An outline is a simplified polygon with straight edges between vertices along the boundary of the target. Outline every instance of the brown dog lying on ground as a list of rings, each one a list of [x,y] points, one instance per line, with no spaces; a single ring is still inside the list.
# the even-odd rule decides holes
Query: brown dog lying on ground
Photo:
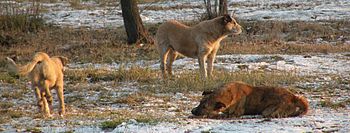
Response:
[[[32,87],[35,93],[38,103],[39,108],[46,116],[50,117],[52,109],[52,103],[53,99],[51,93],[51,89],[56,89],[59,100],[60,105],[60,109],[59,113],[62,117],[65,112],[64,98],[63,91],[63,76],[64,66],[68,60],[66,57],[60,56],[55,56],[50,58],[47,54],[42,52],[36,53],[31,62],[23,66],[18,66],[12,59],[8,57],[6,58],[9,71],[12,72],[17,73],[20,75],[28,75],[32,83]]]
[[[205,78],[212,75],[213,68],[213,64],[218,50],[220,45],[221,40],[231,34],[239,34],[242,32],[241,27],[231,15],[225,14],[227,15],[220,16],[211,20],[204,21],[192,27],[187,26],[177,21],[173,20],[168,21],[160,25],[157,31],[155,39],[157,48],[160,55],[160,68],[163,74],[163,78],[167,78],[167,73],[172,76],[172,65],[174,61],[177,57],[179,53],[185,56],[192,58],[197,58],[199,63],[200,68],[200,72],[203,78]],[[205,66],[206,61],[208,67]]]
[[[192,110],[192,114],[198,117],[219,118],[223,118],[238,117],[244,115],[261,115],[264,117],[272,118],[289,117],[293,117],[303,115],[307,113],[308,109],[308,103],[306,99],[295,95],[286,89],[282,88],[268,87],[254,87],[242,82],[232,82],[222,86],[216,90],[212,91],[207,91],[203,92],[204,96],[200,102],[199,106]]]

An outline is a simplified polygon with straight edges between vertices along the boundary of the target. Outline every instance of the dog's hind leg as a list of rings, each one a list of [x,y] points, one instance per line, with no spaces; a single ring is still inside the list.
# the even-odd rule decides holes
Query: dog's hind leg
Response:
[[[166,69],[169,75],[172,76],[172,65],[173,63],[176,59],[178,55],[178,53],[172,49],[170,49],[167,60]]]
[[[262,114],[264,117],[279,118],[288,117],[292,115],[295,111],[295,108],[289,104],[284,102],[281,102],[281,103],[273,105],[270,106],[263,111]]]
[[[47,80],[43,81],[45,82],[44,85],[46,99],[48,103],[49,108],[52,114],[53,109],[52,105],[53,99],[50,89],[50,87],[51,81]]]
[[[62,117],[65,113],[65,109],[64,96],[63,92],[64,88],[63,87],[63,82],[61,85],[57,86],[56,90],[57,88],[57,95],[59,99],[60,109],[59,113]]]
[[[203,47],[199,49],[198,62],[199,62],[200,72],[203,80],[204,78],[204,81],[207,77],[207,71],[206,64],[207,58],[210,52],[210,49],[208,48]]]
[[[39,90],[38,86],[32,85],[32,89],[33,89],[37,100],[37,104],[39,111],[40,112],[44,112],[43,102],[42,99],[40,89]]]
[[[212,52],[208,55],[207,66],[207,74],[209,78],[212,77],[213,67],[214,62],[216,57],[216,54],[218,49],[216,49],[212,50]]]
[[[229,117],[227,118],[238,117],[242,115],[244,115],[245,111],[245,107],[244,107],[246,103],[246,99],[247,99],[245,95],[244,97],[243,97],[236,103],[232,105],[228,108],[226,109],[224,113]]]
[[[162,72],[162,73],[164,80],[167,76],[166,75],[166,67],[165,67],[168,54],[169,54],[170,48],[170,47],[164,47],[159,49],[160,55],[160,68]]]
[[[44,108],[44,112],[43,112],[45,115],[45,117],[51,117],[49,106],[47,101],[45,91],[41,91],[41,96],[42,98],[41,99],[43,103]]]

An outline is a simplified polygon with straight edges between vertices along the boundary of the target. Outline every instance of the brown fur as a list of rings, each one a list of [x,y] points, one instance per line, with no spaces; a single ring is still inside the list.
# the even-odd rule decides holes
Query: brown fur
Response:
[[[200,67],[200,72],[203,78],[205,78],[212,75],[213,65],[216,55],[218,49],[220,45],[220,41],[226,37],[230,34],[240,34],[242,30],[240,25],[229,15],[224,15],[210,20],[204,21],[192,27],[187,26],[175,20],[171,20],[160,25],[156,34],[156,43],[160,57],[161,64],[160,67],[164,78],[167,77],[166,70],[169,75],[172,75],[172,64],[177,57],[179,53],[188,57],[194,58],[198,58],[199,63]],[[205,66],[205,62],[207,62],[207,67]]]
[[[196,116],[207,117],[211,118],[226,117],[236,117],[244,115],[261,115],[265,117],[275,118],[286,117],[291,117],[303,115],[307,113],[308,109],[308,103],[306,99],[295,95],[286,89],[282,88],[270,87],[257,87],[251,86],[242,82],[232,82],[222,86],[216,90],[212,92],[205,91],[203,94],[204,96],[201,101],[198,107],[194,108],[191,113]],[[224,115],[219,115],[221,111]]]
[[[52,101],[53,99],[50,90],[52,89],[56,89],[59,100],[60,106],[60,113],[61,117],[65,113],[65,109],[63,91],[63,76],[64,66],[68,60],[66,57],[60,56],[55,56],[50,58],[47,54],[42,52],[36,53],[31,62],[23,66],[18,66],[11,58],[7,57],[6,59],[8,63],[8,70],[11,72],[17,73],[20,75],[28,75],[32,83],[32,87],[34,91],[38,101],[37,103],[41,111],[47,116],[51,117],[50,110],[52,111]]]

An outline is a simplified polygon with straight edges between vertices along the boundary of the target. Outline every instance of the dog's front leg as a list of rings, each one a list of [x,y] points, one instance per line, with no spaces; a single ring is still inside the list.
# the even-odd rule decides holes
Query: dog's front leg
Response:
[[[199,61],[200,72],[202,79],[206,79],[207,78],[206,65],[205,67],[206,57],[199,57],[198,61]]]
[[[214,62],[216,57],[217,49],[213,49],[215,50],[212,50],[211,54],[208,55],[208,59],[207,64],[208,68],[207,66],[207,75],[210,77],[212,77],[213,67]]]
[[[159,53],[160,51],[160,68],[162,73],[163,79],[166,79],[167,78],[166,67],[166,62],[168,55],[170,51],[170,48],[164,47],[165,48],[160,48]]]
[[[208,54],[210,50],[209,48],[201,48],[199,51],[198,61],[199,63],[200,71],[202,79],[206,79],[207,78],[207,74],[206,65],[205,65],[208,55]]]
[[[57,95],[59,99],[60,109],[59,113],[62,117],[65,113],[65,108],[64,97],[63,90],[64,90],[63,86],[63,82],[62,81],[62,85],[57,86]]]

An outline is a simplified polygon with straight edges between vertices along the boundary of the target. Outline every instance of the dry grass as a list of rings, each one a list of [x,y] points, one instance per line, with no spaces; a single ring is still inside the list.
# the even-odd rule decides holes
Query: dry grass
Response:
[[[149,99],[156,98],[163,99],[167,101],[169,97],[160,97],[155,95],[149,91],[146,90],[142,92],[136,92],[131,94],[125,95],[120,97],[113,102],[121,104],[126,104],[130,106],[140,106],[145,103],[149,103],[150,102]]]
[[[205,81],[201,79],[197,70],[193,71],[186,71],[179,74],[174,74],[177,76],[166,80],[158,80],[162,78],[159,76],[160,72],[155,70],[152,70],[148,68],[132,67],[128,69],[122,67],[115,71],[110,71],[98,69],[74,70],[68,70],[66,73],[66,80],[67,80],[74,84],[77,83],[94,83],[110,81],[118,83],[119,82],[137,82],[140,86],[141,89],[155,93],[162,92],[180,92],[197,91],[201,91],[214,88],[215,86],[232,81],[243,81],[255,85],[283,86],[287,85],[292,84],[300,79],[297,75],[292,72],[280,72],[275,71],[271,72],[257,71],[246,71],[230,72],[219,70],[214,71],[214,76],[211,80]],[[130,97],[121,101],[131,101],[127,103],[129,103],[136,100],[137,103],[138,99],[133,99],[134,95]]]
[[[257,42],[255,43],[251,42],[242,44],[238,43],[229,43],[225,42],[227,43],[223,43],[218,52],[218,54],[300,54],[321,53],[325,53],[323,54],[342,52],[346,52],[350,51],[350,45],[346,44],[335,44],[337,45],[329,44],[307,44],[300,42],[291,43],[283,42],[273,42],[269,43]]]
[[[338,102],[333,102],[328,99],[326,99],[322,101],[318,104],[322,107],[328,107],[333,109],[346,108],[346,106],[350,104],[350,99],[344,100],[346,101]]]
[[[204,7],[200,5],[193,6],[195,5],[181,5],[169,6],[165,7],[154,5],[148,5],[150,6],[146,6],[141,10],[152,10],[156,11],[160,10],[164,11],[165,10],[175,10],[173,9],[179,10],[193,8],[200,8]]]
[[[115,118],[112,120],[105,121],[100,124],[100,127],[104,130],[117,128],[116,127],[119,125],[124,122],[126,122],[131,119],[134,120],[139,123],[151,124],[155,124],[163,120],[159,119],[146,115],[135,115],[137,116],[133,115],[135,116],[119,117]]]
[[[52,55],[63,55],[69,57],[71,61],[84,63],[89,62],[117,62],[132,61],[138,59],[148,59],[158,57],[155,53],[154,49],[148,46],[140,48],[132,45],[128,45],[124,41],[126,38],[121,29],[105,29],[99,30],[77,29],[47,27],[44,31],[30,34],[21,32],[11,33],[4,33],[7,39],[3,39],[4,43],[0,45],[1,49],[0,59],[6,56],[16,55],[25,61],[30,59],[36,51],[44,51]]]
[[[301,78],[292,73],[288,72],[274,72],[252,71],[226,72],[224,71],[216,71],[214,74],[214,78],[205,81],[201,79],[198,72],[184,72],[176,76],[180,77],[173,78],[165,81],[161,81],[158,86],[148,86],[147,90],[155,92],[153,93],[176,92],[183,92],[185,93],[191,91],[197,91],[210,90],[222,84],[233,81],[241,81],[246,82],[255,86],[284,86],[292,84],[298,81]]]
[[[313,39],[321,38],[326,41],[342,41],[349,38],[346,37],[339,40],[340,36],[344,36],[349,35],[349,29],[344,28],[350,26],[350,22],[345,20],[341,21],[329,21],[317,22],[295,21],[291,21],[287,22],[283,21],[238,21],[244,27],[246,35],[238,37],[240,41],[262,41],[266,42],[283,41],[299,41],[311,43],[316,41]]]
[[[126,82],[131,82],[135,81],[143,83],[149,83],[154,81],[158,79],[157,72],[148,68],[134,67],[128,68],[128,69],[124,67],[121,67],[115,71],[99,69],[94,69],[74,70],[67,70],[65,73],[66,79],[73,82],[79,82],[94,83],[103,81]]]
[[[28,61],[35,52],[42,51],[49,53],[49,55],[64,55],[71,59],[72,62],[79,62],[108,63],[115,62],[119,63],[140,60],[150,60],[159,59],[158,54],[154,45],[148,45],[141,47],[127,44],[124,28],[110,29],[98,29],[94,30],[82,28],[78,29],[62,28],[49,26],[45,26],[39,31],[35,32],[7,31],[0,32],[0,59],[9,56],[15,55],[19,57],[20,61],[24,62]],[[349,22],[344,21],[319,23],[313,22],[301,22],[297,21],[287,22],[272,21],[256,22],[241,22],[244,28],[244,32],[240,35],[228,38],[223,41],[218,54],[239,54],[243,53],[266,54],[272,54],[276,53],[283,54],[303,54],[312,52],[321,53],[345,52],[350,51],[350,45],[344,44],[344,41],[349,40],[350,30],[343,27],[350,27]],[[147,26],[151,34],[154,35],[159,24],[148,24]],[[314,40],[321,38],[329,43],[324,43],[320,44]]]
[[[41,17],[39,13],[40,13],[40,6],[41,5],[36,2],[32,2],[34,3],[30,6],[25,8],[21,8],[18,4],[9,2],[11,3],[4,3],[0,5],[0,31],[13,32],[35,32],[41,29],[44,25],[44,21]],[[0,44],[2,41],[3,35],[1,33],[0,38]]]

